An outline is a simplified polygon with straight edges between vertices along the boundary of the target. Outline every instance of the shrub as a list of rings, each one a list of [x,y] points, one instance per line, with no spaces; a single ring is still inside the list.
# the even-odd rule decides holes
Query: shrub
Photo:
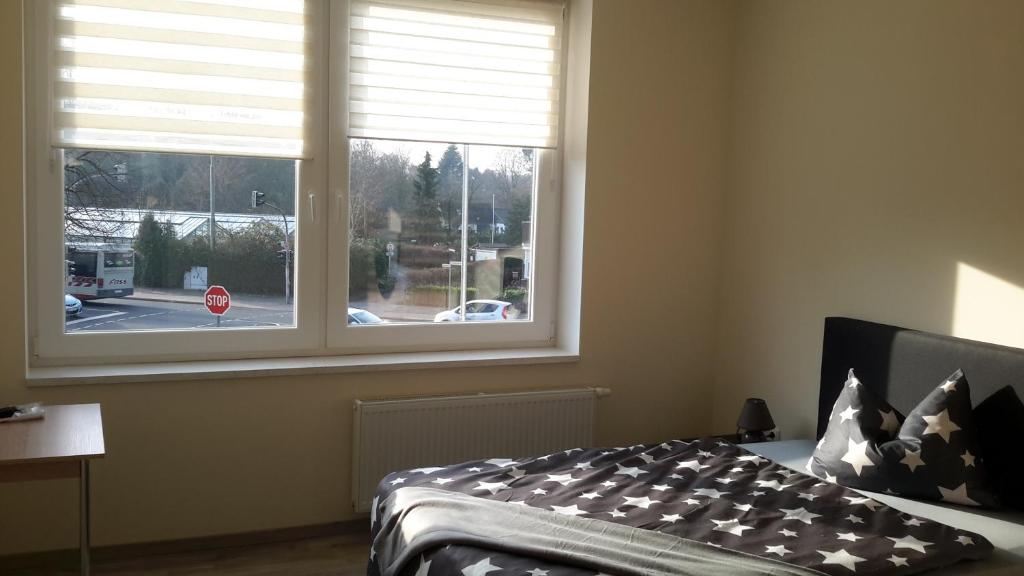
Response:
[[[354,300],[366,300],[368,287],[374,279],[374,272],[375,267],[374,254],[379,248],[374,241],[366,239],[353,239],[350,244],[349,263],[349,299]]]
[[[407,269],[405,276],[407,284],[411,287],[427,286],[434,285],[447,287],[449,279],[449,270],[442,268]],[[451,277],[453,284],[458,284],[458,277],[454,270]]]
[[[511,287],[507,287],[502,292],[499,298],[501,300],[516,304],[522,303],[526,298],[528,294],[527,290],[523,288]]]
[[[284,294],[284,263],[279,253],[284,235],[278,227],[266,222],[258,222],[238,232],[218,230],[215,247],[211,253],[208,237],[178,239],[172,228],[156,221],[150,214],[143,219],[134,247],[137,254],[135,273],[135,281],[138,286],[158,288],[181,288],[184,274],[192,267],[208,267],[208,284],[221,284],[230,291],[252,294]]]
[[[446,293],[450,288],[446,285],[425,285],[421,286],[411,286],[408,288],[408,292],[415,293]],[[475,299],[478,293],[478,289],[469,285],[467,288],[467,300]],[[454,298],[458,298],[460,290],[457,285],[452,285],[451,290]]]
[[[423,245],[400,242],[398,257],[401,264],[408,267],[419,268],[440,268],[441,264],[449,262],[451,254],[445,246]]]

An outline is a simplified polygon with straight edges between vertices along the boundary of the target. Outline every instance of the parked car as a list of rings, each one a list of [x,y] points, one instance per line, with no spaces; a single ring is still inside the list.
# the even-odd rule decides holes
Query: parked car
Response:
[[[512,304],[508,302],[496,300],[474,300],[466,302],[466,321],[493,321],[508,320]],[[461,306],[453,309],[439,313],[435,316],[434,322],[460,321]]]
[[[66,317],[73,317],[79,315],[83,306],[81,301],[77,298],[69,294],[65,294],[65,313]]]
[[[355,324],[359,325],[366,324],[379,324],[384,323],[384,320],[374,314],[362,309],[354,308],[347,308],[347,321],[350,325]]]

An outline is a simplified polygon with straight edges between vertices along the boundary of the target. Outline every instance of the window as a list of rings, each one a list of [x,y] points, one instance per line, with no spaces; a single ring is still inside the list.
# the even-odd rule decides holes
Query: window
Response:
[[[535,186],[533,159],[541,153],[539,149],[415,142],[361,140],[353,140],[350,155],[350,187],[349,306],[369,310],[388,321],[412,323],[450,321],[455,314],[458,321],[514,320],[530,320],[530,286],[524,263],[532,261],[531,235]],[[464,293],[468,312],[487,306],[490,299],[505,302],[512,313],[499,317],[461,316]]]
[[[113,252],[105,254],[105,261],[104,265],[106,269],[117,268],[134,268],[134,252]]]
[[[494,2],[490,0],[285,0],[270,2],[140,0],[130,4],[88,0],[53,0],[26,4],[29,138],[30,308],[33,366],[68,364],[546,346],[553,342],[559,229],[560,140],[566,59],[563,3],[553,0]],[[218,285],[231,294],[228,310],[206,307],[205,290]],[[65,293],[86,303],[77,317],[56,312]]]
[[[64,149],[64,246],[69,264],[65,292],[87,302],[80,314],[65,321],[65,333],[225,328],[294,326],[294,292],[295,160],[76,149]],[[216,319],[202,306],[204,290],[213,285],[225,286],[234,301],[227,313]],[[253,191],[257,192],[260,206],[253,206]]]

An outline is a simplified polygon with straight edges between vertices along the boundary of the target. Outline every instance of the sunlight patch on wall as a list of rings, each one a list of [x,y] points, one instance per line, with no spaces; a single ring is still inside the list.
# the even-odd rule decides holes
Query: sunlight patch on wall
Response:
[[[954,336],[1017,347],[1024,347],[1024,288],[966,264],[959,262],[958,267],[952,330]]]

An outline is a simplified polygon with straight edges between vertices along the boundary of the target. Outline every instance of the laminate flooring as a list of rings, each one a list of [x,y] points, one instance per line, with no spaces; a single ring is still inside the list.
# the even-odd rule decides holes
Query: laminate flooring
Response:
[[[238,546],[208,550],[114,559],[96,559],[92,564],[92,576],[360,576],[364,574],[369,550],[369,540],[367,534],[344,534],[268,544]],[[0,558],[0,574],[15,576],[72,576],[78,574],[77,566],[71,562],[72,558],[58,558],[43,565],[5,569]]]

